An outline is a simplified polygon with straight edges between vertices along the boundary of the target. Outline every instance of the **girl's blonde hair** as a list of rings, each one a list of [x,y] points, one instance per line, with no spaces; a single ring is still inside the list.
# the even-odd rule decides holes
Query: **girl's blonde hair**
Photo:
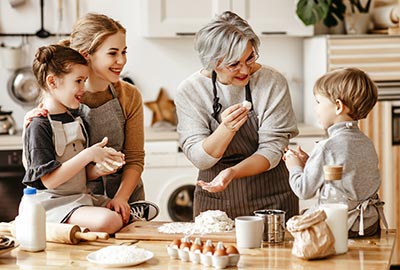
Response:
[[[47,75],[52,74],[58,77],[62,77],[70,72],[72,66],[78,64],[87,66],[88,64],[87,60],[78,52],[71,48],[56,44],[53,45],[43,46],[37,49],[33,63],[32,68],[34,74],[41,89],[47,90],[47,86],[46,81]]]
[[[355,120],[366,118],[369,113],[377,102],[378,94],[376,85],[368,75],[362,70],[355,68],[343,68],[345,69],[340,69],[329,72],[318,79],[315,84],[313,89],[314,95],[317,94],[328,97],[334,104],[338,98],[340,100],[350,109],[348,115]]]
[[[63,44],[72,48],[82,53],[93,54],[98,48],[105,40],[106,38],[119,32],[126,33],[126,29],[118,22],[107,16],[102,14],[88,13],[83,17],[78,20],[74,25],[69,39],[62,41]]]

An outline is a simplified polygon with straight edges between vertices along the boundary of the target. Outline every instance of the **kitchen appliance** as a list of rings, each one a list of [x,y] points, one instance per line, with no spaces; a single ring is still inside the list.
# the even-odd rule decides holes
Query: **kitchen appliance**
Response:
[[[16,125],[15,121],[11,115],[13,113],[10,111],[2,111],[0,105],[0,134],[5,134],[14,135],[16,132]]]
[[[15,70],[11,76],[8,82],[8,91],[11,98],[17,103],[23,106],[31,107],[36,105],[39,99],[40,95],[40,89],[38,85],[35,77],[31,68],[29,67],[26,67]]]
[[[379,159],[379,166],[381,173],[381,187],[379,193],[380,197],[385,203],[384,212],[390,228],[395,228],[400,231],[400,200],[398,195],[400,191],[400,100],[400,81],[376,81],[378,88],[378,101],[374,108],[369,114],[367,118],[360,121],[360,128],[374,143]],[[397,240],[400,244],[400,235],[397,235]]]
[[[198,171],[195,167],[184,155],[180,149],[176,140],[168,141],[145,141],[145,151],[146,155],[145,162],[145,167],[142,175],[145,191],[146,199],[155,203],[159,206],[160,210],[159,214],[155,220],[160,221],[177,221],[186,222],[193,221],[193,202],[194,192]]]
[[[8,222],[14,220],[18,213],[18,209],[20,201],[22,197],[24,185],[22,184],[22,180],[24,176],[25,172],[24,168],[22,164],[22,150],[0,150],[0,222]]]

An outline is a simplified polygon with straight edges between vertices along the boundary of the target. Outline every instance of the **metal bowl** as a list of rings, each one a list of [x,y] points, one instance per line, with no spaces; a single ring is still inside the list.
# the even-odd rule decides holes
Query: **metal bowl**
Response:
[[[37,105],[40,95],[40,89],[38,85],[35,77],[31,68],[29,67],[26,67],[15,70],[15,71],[10,78],[8,82],[8,90],[9,94],[14,101],[24,106],[33,106]]]

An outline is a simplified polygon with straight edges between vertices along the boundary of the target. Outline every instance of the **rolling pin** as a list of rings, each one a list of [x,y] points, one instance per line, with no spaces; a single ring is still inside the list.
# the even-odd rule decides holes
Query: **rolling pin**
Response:
[[[106,240],[110,237],[107,233],[99,232],[82,232],[80,227],[77,225],[62,223],[46,223],[46,241],[51,242],[71,244],[78,244],[82,240],[91,241],[95,241],[99,239]],[[14,223],[8,223],[2,222],[0,225],[0,231],[5,232],[11,233],[15,238],[15,227]]]

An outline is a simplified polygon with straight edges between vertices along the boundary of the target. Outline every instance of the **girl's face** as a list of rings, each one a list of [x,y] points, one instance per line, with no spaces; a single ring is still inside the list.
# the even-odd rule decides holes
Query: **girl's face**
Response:
[[[232,64],[234,65],[218,67],[215,70],[217,74],[218,81],[224,84],[238,86],[246,86],[249,82],[253,67],[257,65],[256,61],[258,57],[255,52],[250,42],[249,42],[242,56],[237,63]]]
[[[127,61],[126,55],[127,51],[126,40],[126,36],[123,32],[119,32],[106,38],[102,44],[97,48],[96,52],[88,56],[89,63],[91,70],[90,77],[94,76],[101,80],[105,81],[108,83],[114,83],[118,81],[121,73]]]
[[[88,76],[89,70],[88,66],[77,64],[71,66],[71,72],[61,77],[54,77],[54,82],[55,86],[52,88],[51,93],[54,101],[58,102],[58,106],[54,106],[62,110],[62,107],[67,108],[78,109],[82,95],[84,91],[84,84]]]
[[[337,108],[335,103],[334,103],[328,98],[324,96],[319,94],[315,94],[316,104],[317,102],[316,109],[316,113],[319,120],[320,125],[325,129],[327,129],[335,123],[338,117],[336,113],[337,112]]]

